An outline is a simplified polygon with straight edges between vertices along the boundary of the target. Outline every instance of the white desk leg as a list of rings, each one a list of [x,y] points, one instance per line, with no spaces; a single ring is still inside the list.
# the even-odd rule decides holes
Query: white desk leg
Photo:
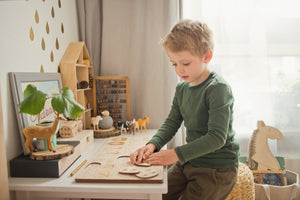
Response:
[[[162,194],[149,194],[149,200],[162,200]]]
[[[30,193],[25,191],[16,191],[16,200],[30,200],[31,198]]]

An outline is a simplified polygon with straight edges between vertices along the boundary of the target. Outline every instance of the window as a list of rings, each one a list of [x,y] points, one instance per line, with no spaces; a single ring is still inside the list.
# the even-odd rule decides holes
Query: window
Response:
[[[274,126],[284,133],[291,132],[295,132],[300,129],[300,84],[300,13],[298,10],[300,7],[300,1],[296,0],[288,0],[284,1],[276,0],[182,0],[183,19],[196,19],[205,22],[213,30],[215,45],[214,56],[210,67],[225,78],[231,86],[235,97],[235,104],[234,125],[235,129],[238,134],[251,134],[256,127],[257,120],[263,120],[268,125]]]

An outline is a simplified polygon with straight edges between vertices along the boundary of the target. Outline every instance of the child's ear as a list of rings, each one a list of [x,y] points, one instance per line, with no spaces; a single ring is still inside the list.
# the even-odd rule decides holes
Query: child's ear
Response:
[[[212,50],[208,50],[204,57],[204,63],[207,63],[205,64],[209,63],[212,58],[213,54]]]

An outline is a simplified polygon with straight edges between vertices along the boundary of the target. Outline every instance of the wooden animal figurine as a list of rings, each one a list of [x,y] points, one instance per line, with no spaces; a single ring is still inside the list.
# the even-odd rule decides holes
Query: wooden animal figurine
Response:
[[[95,130],[99,130],[99,121],[102,120],[101,116],[97,115],[99,116],[93,117],[91,119],[91,124],[93,125],[93,129]]]
[[[143,119],[138,119],[138,122],[141,133],[143,128],[144,128],[144,131],[147,132],[146,126],[146,122],[149,123],[149,117],[147,116]]]
[[[138,121],[135,121],[135,127],[134,125],[135,132],[138,132],[139,130],[139,125]]]
[[[129,123],[128,130],[129,135],[131,133],[135,134],[135,132],[136,128],[135,130],[136,121],[134,117],[133,120]]]
[[[129,123],[128,121],[125,122],[118,121],[117,124],[117,128],[120,130],[121,134],[127,134],[127,130]],[[128,122],[128,125],[127,123]]]
[[[249,143],[248,154],[247,162],[250,169],[253,170],[281,170],[279,163],[276,158],[271,151],[268,144],[268,138],[273,139],[281,140],[283,138],[283,134],[277,129],[268,125],[267,127],[263,121],[258,121],[257,124],[257,128],[254,132],[251,138]]]
[[[41,139],[46,138],[47,140],[48,147],[49,151],[51,151],[55,152],[55,150],[53,147],[51,140],[52,137],[56,132],[59,121],[60,120],[67,120],[64,118],[59,116],[61,115],[59,114],[54,111],[54,112],[56,115],[56,117],[54,121],[52,126],[48,127],[34,126],[36,125],[29,126],[23,129],[21,133],[22,135],[26,137],[25,147],[28,154],[32,151],[34,151],[34,149],[32,145],[32,142],[33,138]]]
[[[127,134],[127,131],[125,127],[124,126],[124,122],[121,126],[121,130],[120,128],[121,134]]]

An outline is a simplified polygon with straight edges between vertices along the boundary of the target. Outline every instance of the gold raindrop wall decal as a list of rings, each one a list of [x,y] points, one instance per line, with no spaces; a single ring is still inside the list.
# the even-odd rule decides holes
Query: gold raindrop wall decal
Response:
[[[42,64],[40,70],[41,73],[44,72],[44,69]]]
[[[61,32],[64,33],[64,26],[62,22],[61,25]]]
[[[51,15],[53,19],[55,16],[54,7],[52,7],[51,11]]]
[[[54,60],[54,58],[53,51],[51,51],[50,59],[52,63]]]
[[[61,8],[61,0],[58,0],[58,7]]]
[[[35,12],[35,19],[36,23],[39,23],[39,15],[37,9]]]
[[[58,38],[56,38],[56,49],[58,50],[59,49],[59,45]]]
[[[32,27],[30,29],[30,38],[33,42],[34,38],[34,33]]]
[[[48,21],[46,24],[46,32],[48,35],[50,31]]]
[[[43,37],[42,40],[41,44],[42,50],[45,50],[45,42]]]

